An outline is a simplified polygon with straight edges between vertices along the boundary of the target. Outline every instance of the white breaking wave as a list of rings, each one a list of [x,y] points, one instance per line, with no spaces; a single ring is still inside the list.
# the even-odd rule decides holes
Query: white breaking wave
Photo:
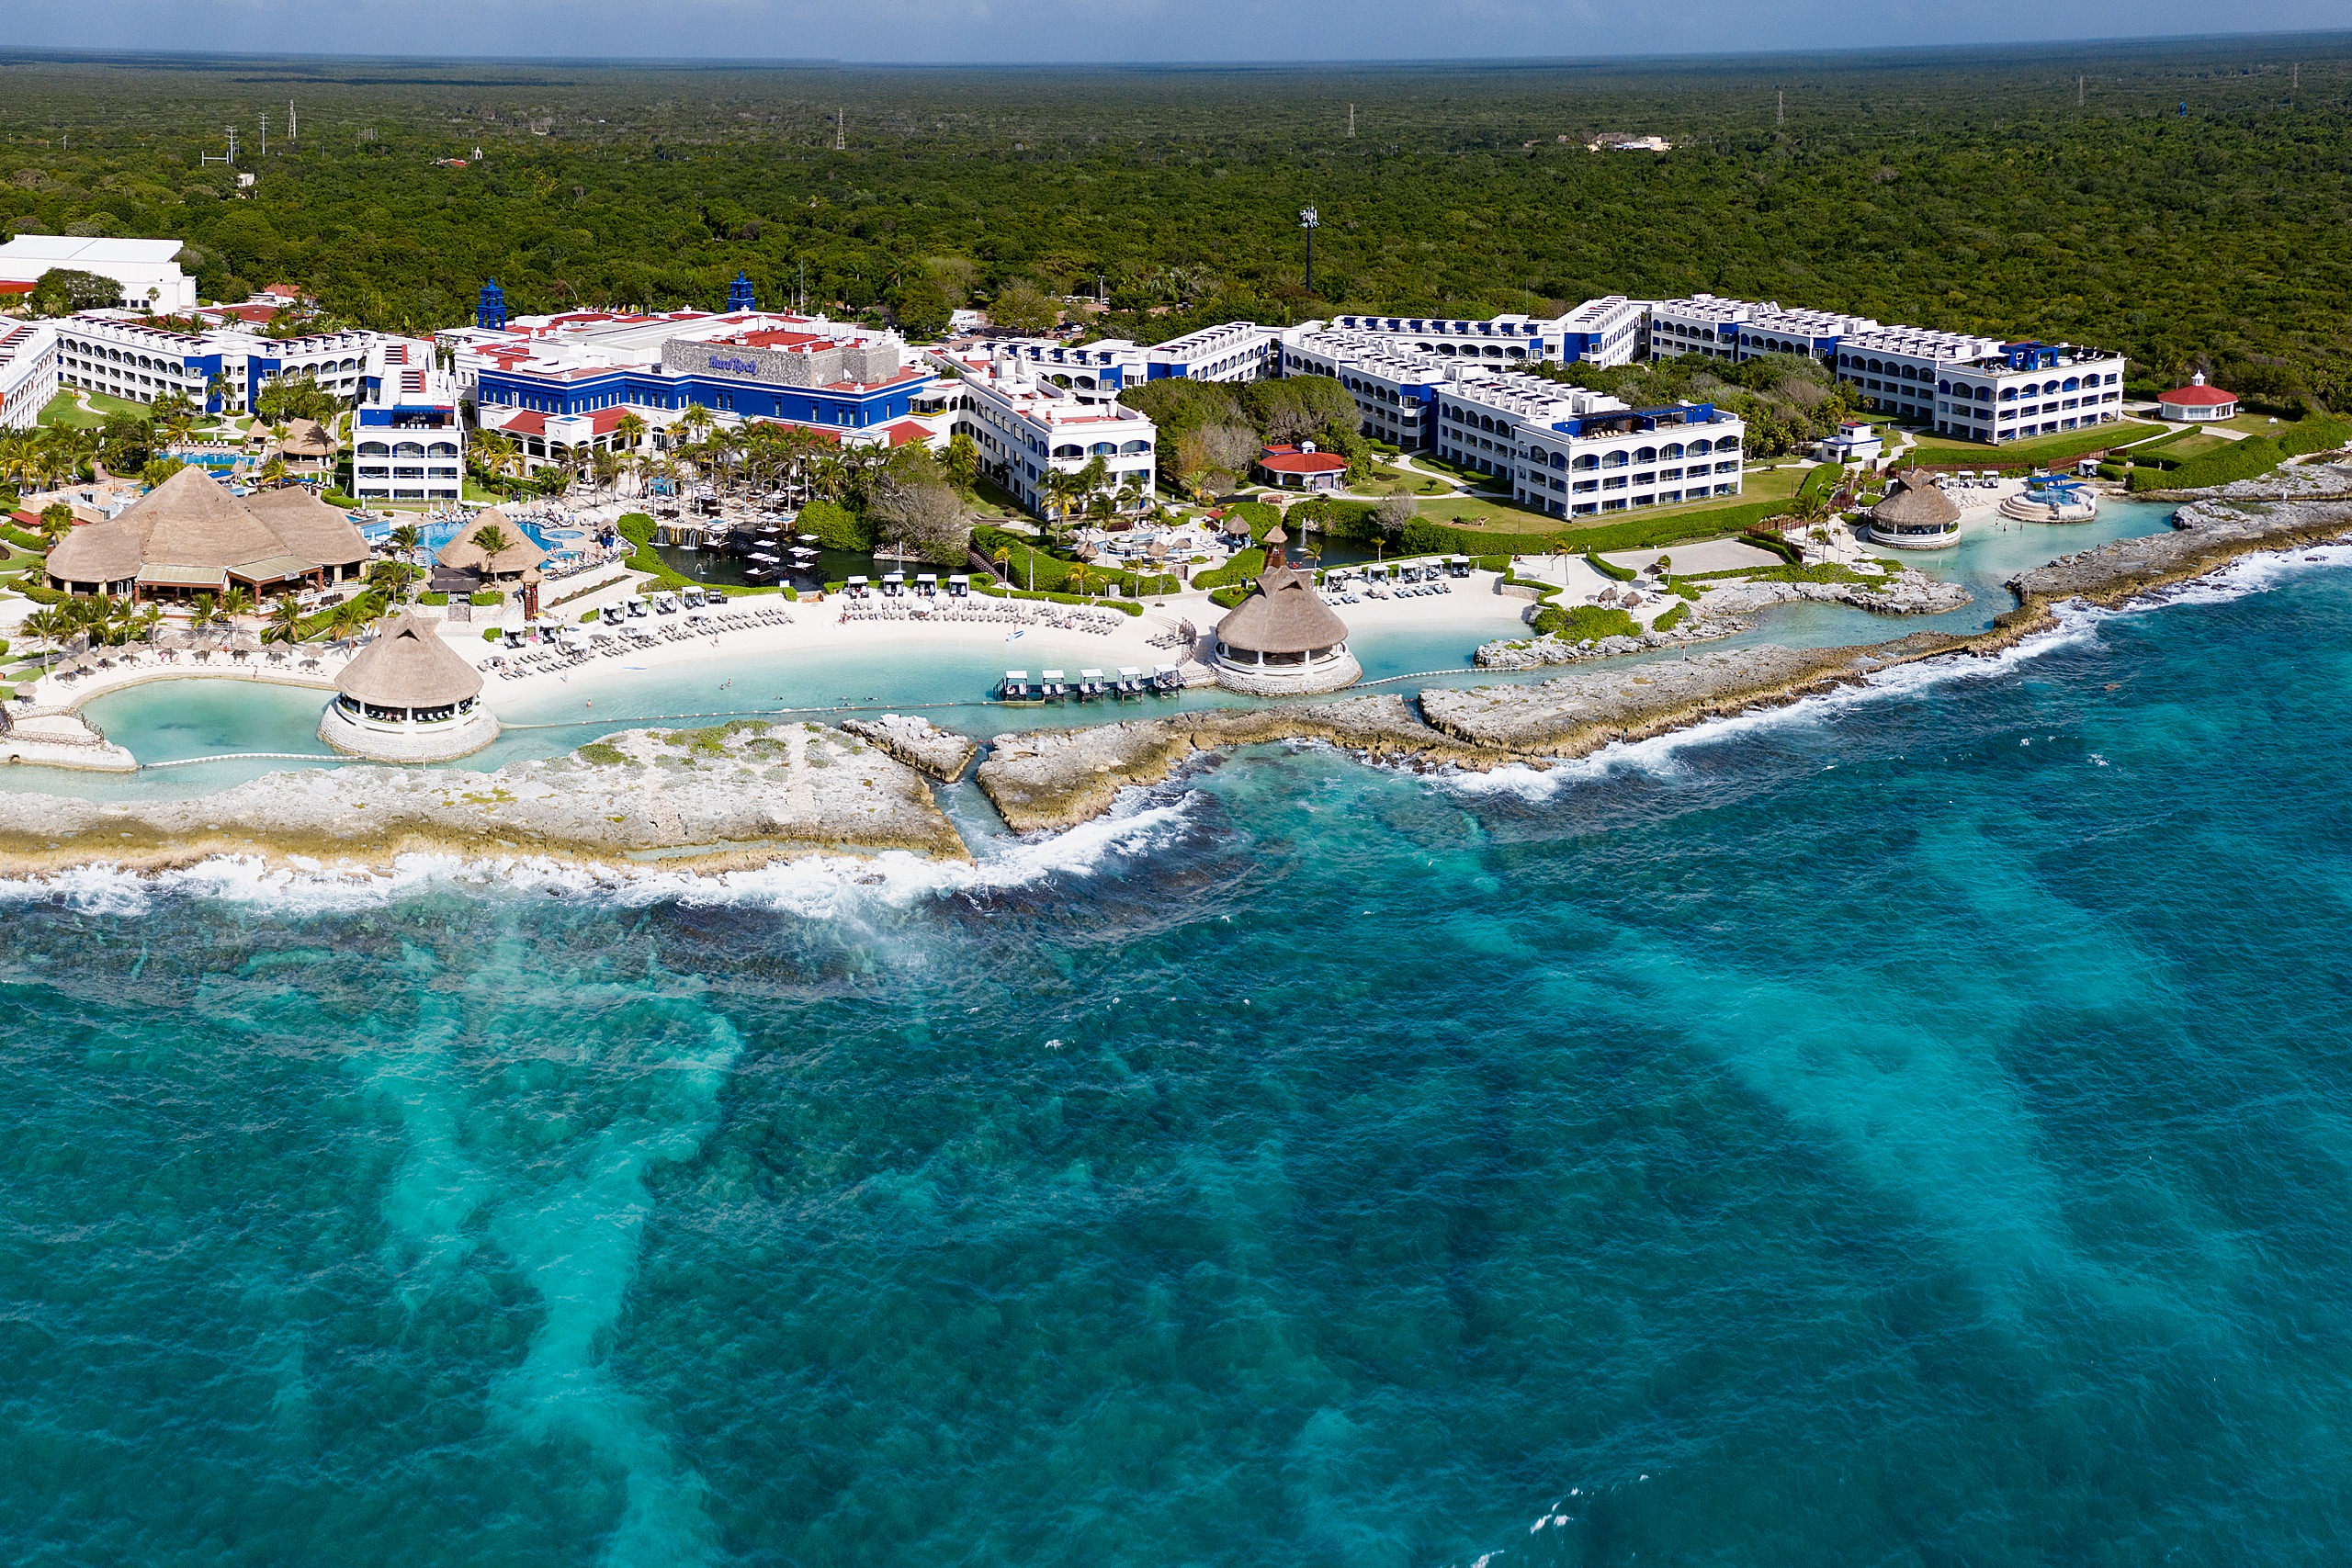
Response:
[[[1009,890],[1061,876],[1092,876],[1121,859],[1146,854],[1186,831],[1190,795],[1154,805],[1139,793],[1135,804],[1062,833],[993,843],[972,863],[935,861],[905,851],[872,856],[814,855],[749,869],[712,873],[619,864],[593,870],[537,858],[468,859],[453,855],[402,855],[386,871],[333,872],[310,863],[273,866],[254,856],[219,856],[180,870],[143,873],[101,864],[19,878],[0,878],[0,904],[52,901],[89,915],[138,916],[171,897],[260,906],[297,917],[375,908],[438,889],[580,897],[636,908],[666,902],[763,908],[810,918],[838,917],[871,904],[904,908],[926,898]]]
[[[1530,800],[1544,800],[1568,785],[1625,772],[1668,777],[1679,771],[1678,753],[1764,729],[1816,725],[1849,709],[1889,698],[1913,696],[1957,682],[1990,678],[2059,649],[2095,642],[2099,623],[2115,613],[2068,602],[2053,611],[2057,624],[1989,656],[1958,653],[1898,665],[1864,676],[1860,682],[1790,702],[1712,719],[1679,730],[1636,741],[1615,742],[1584,757],[1544,767],[1514,763],[1485,773],[1453,770],[1430,776],[1443,787],[1468,795],[1515,795]]]

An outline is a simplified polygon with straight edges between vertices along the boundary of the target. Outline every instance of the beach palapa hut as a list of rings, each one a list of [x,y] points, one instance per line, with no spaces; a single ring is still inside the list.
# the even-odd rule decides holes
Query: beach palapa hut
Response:
[[[1273,550],[1251,593],[1225,615],[1216,626],[1213,664],[1219,684],[1261,695],[1329,692],[1361,679],[1362,668],[1348,647],[1349,627],[1322,599],[1307,575],[1290,566],[1281,554],[1279,540],[1270,534]]]
[[[411,762],[448,761],[478,751],[499,735],[499,722],[480,698],[484,682],[480,672],[440,637],[436,625],[405,610],[385,625],[335,678],[336,695],[321,716],[319,737],[338,750],[379,761]]]
[[[1871,509],[1866,531],[1873,541],[1898,548],[1927,549],[1946,547],[1959,543],[1961,510],[1944,491],[1916,468],[1894,475],[1884,496]]]

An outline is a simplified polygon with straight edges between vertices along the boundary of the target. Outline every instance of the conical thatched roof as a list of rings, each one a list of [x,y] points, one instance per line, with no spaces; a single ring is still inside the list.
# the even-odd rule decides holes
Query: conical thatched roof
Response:
[[[441,638],[432,625],[406,610],[385,626],[374,640],[348,663],[335,680],[338,691],[363,703],[387,707],[426,708],[451,705],[480,694],[483,683],[481,674]]]
[[[363,536],[344,513],[325,503],[309,490],[297,487],[262,492],[244,498],[244,506],[279,535],[295,553],[310,556],[324,565],[340,567],[367,560],[370,552]]]
[[[79,528],[51,555],[46,570],[50,576],[66,581],[105,582],[137,576],[180,588],[220,586],[232,573],[255,582],[274,582],[316,570],[322,562],[227,491],[203,467],[187,466],[111,521]]]
[[[318,421],[307,419],[295,419],[288,423],[287,435],[278,443],[277,449],[282,456],[302,459],[318,459],[333,456],[336,450],[335,440]]]
[[[1301,653],[1331,648],[1344,641],[1349,634],[1345,623],[1327,605],[1304,574],[1285,565],[1272,565],[1258,580],[1257,591],[1225,616],[1216,628],[1219,641],[1231,648],[1265,653]]]
[[[1871,510],[1873,521],[1894,526],[1924,530],[1949,526],[1961,517],[1957,504],[1928,479],[1913,468],[1894,477],[1884,497]]]
[[[495,507],[487,509],[472,517],[435,556],[436,564],[474,571],[492,578],[522,574],[537,567],[546,552],[533,543],[524,530]],[[479,531],[493,525],[512,542],[493,559],[473,540]]]

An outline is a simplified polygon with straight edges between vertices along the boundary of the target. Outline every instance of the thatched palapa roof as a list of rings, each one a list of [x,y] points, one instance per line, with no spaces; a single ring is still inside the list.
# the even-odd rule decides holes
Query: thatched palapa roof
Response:
[[[1927,530],[1947,527],[1958,521],[1961,511],[1947,494],[1926,477],[1912,468],[1895,476],[1883,498],[1871,510],[1872,520],[1894,527]]]
[[[545,558],[545,551],[534,544],[523,529],[494,506],[474,515],[435,556],[437,565],[476,572],[492,580],[530,574]],[[486,526],[494,526],[512,542],[492,559],[473,539]]]
[[[231,577],[256,584],[268,584],[304,575],[328,563],[307,548],[309,529],[291,536],[224,488],[201,467],[190,465],[178,471],[113,520],[79,528],[51,554],[45,570],[53,579],[73,582],[110,582],[136,577],[171,586],[223,588]]]
[[[483,684],[481,674],[440,638],[433,625],[406,610],[385,625],[374,640],[349,662],[336,678],[337,691],[358,701],[381,707],[430,708],[453,705],[479,694]]]
[[[1305,653],[1331,648],[1344,641],[1349,634],[1345,623],[1325,604],[1306,576],[1284,564],[1272,565],[1258,580],[1257,590],[1223,618],[1217,628],[1218,639],[1228,647],[1264,653]]]
[[[334,439],[319,422],[308,419],[295,419],[288,423],[287,435],[277,443],[277,450],[285,457],[305,460],[322,460],[334,456],[337,448]]]
[[[311,491],[299,486],[254,494],[243,499],[245,508],[279,534],[294,552],[311,556],[323,565],[339,567],[367,561],[370,553],[368,544],[345,513],[322,501]]]

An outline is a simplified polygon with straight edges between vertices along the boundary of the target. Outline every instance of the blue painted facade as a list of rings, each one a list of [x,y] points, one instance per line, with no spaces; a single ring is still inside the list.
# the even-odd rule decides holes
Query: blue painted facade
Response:
[[[752,312],[758,310],[753,288],[746,274],[740,271],[738,276],[730,285],[727,309],[730,312]]]
[[[626,406],[680,412],[695,403],[715,412],[854,430],[872,428],[908,416],[918,395],[934,384],[928,376],[865,391],[784,386],[729,378],[679,375],[653,369],[617,370],[561,381],[484,368],[478,377],[477,400],[482,407],[513,407],[554,415],[586,414],[606,407]]]
[[[503,290],[493,277],[486,281],[479,295],[476,321],[477,327],[491,330],[503,330],[507,322],[507,311]]]
[[[1574,437],[1621,431],[1631,420],[1633,432],[1643,433],[1657,430],[1664,420],[1666,428],[1713,423],[1716,416],[1715,405],[1708,402],[1683,406],[1669,406],[1645,410],[1619,411],[1555,422],[1548,428]]]

